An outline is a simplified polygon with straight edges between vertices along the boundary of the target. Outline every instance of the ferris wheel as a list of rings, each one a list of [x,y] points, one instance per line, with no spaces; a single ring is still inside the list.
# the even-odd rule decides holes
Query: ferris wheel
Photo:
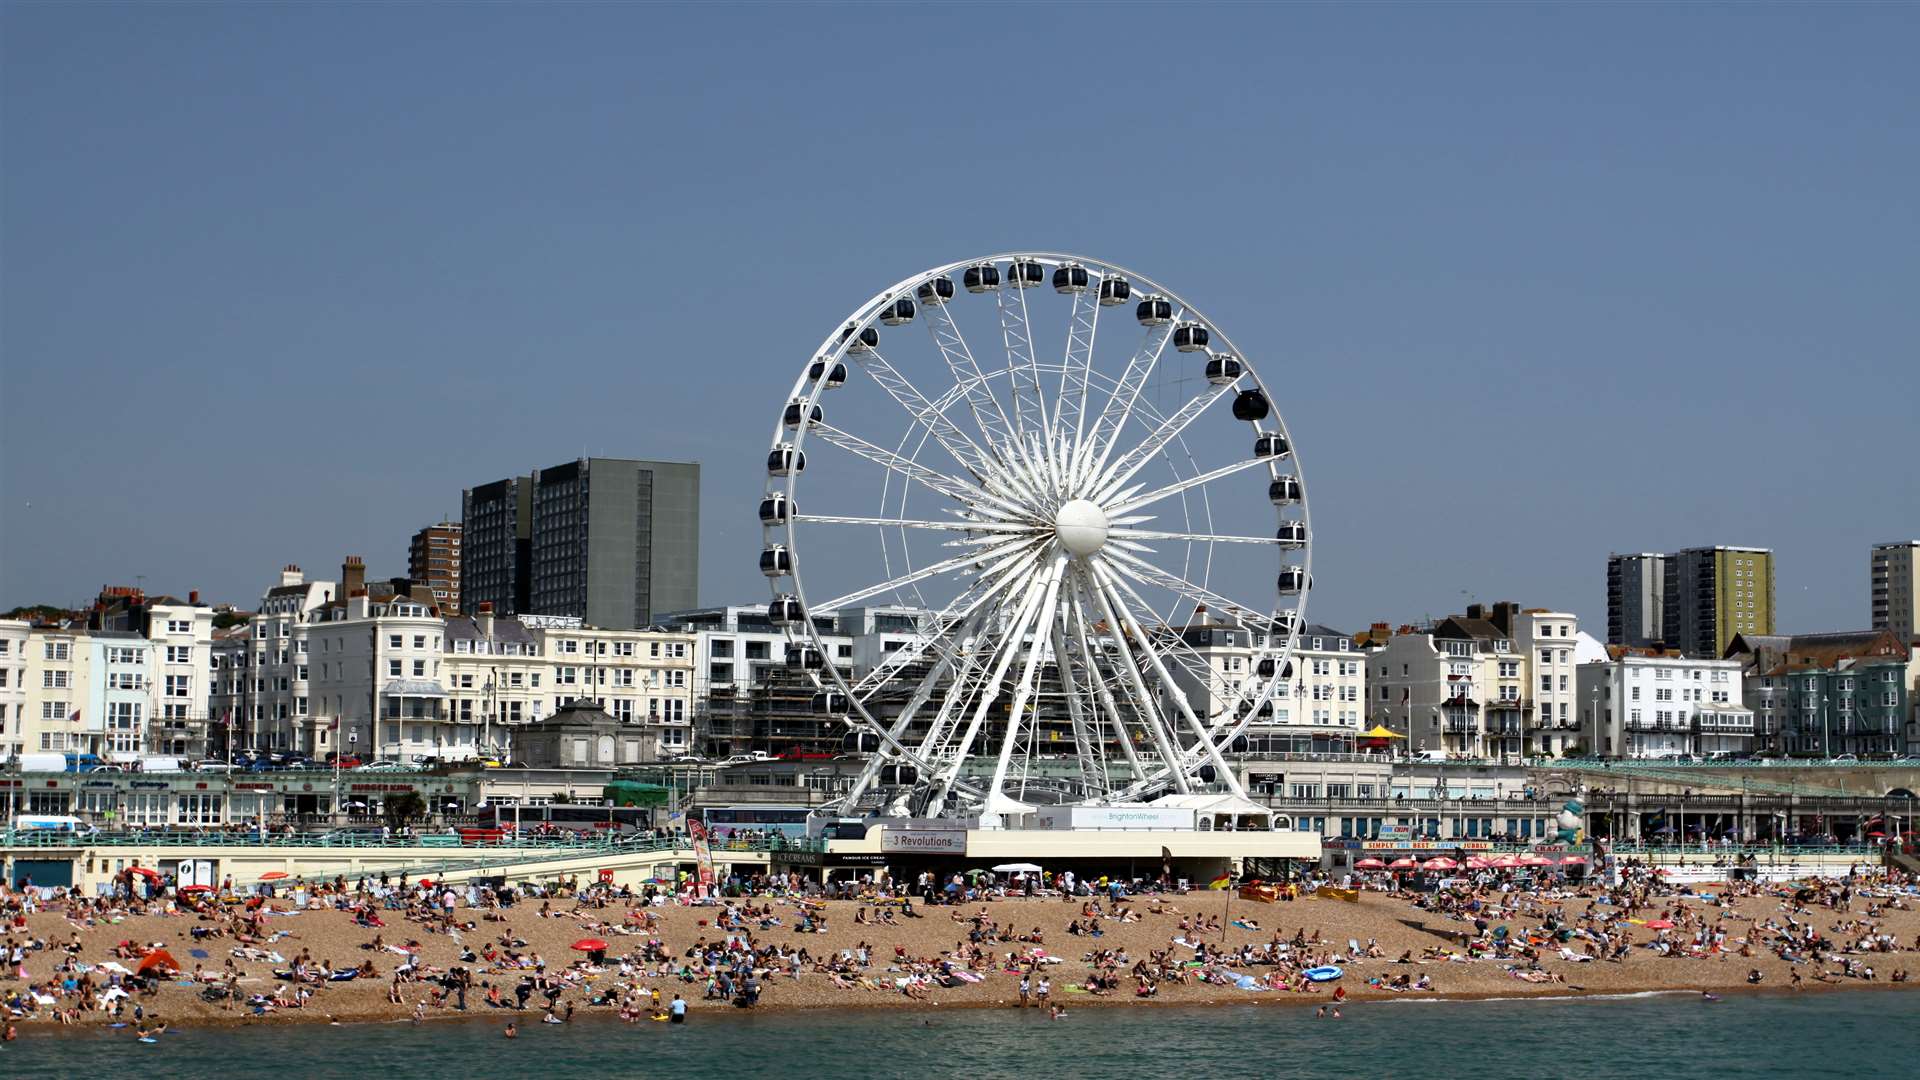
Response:
[[[862,771],[832,812],[995,819],[1048,805],[1125,803],[1218,789],[1245,795],[1225,758],[1285,688],[1311,582],[1311,533],[1301,469],[1269,388],[1221,330],[1176,293],[1128,269],[1078,256],[1018,252],[938,266],[884,288],[837,325],[803,365],[775,423],[759,517],[765,537],[759,565],[774,590],[767,618],[786,632],[785,675],[812,694],[812,711],[844,725],[844,748],[867,756]],[[831,615],[878,610],[911,611],[912,625],[890,651],[855,657],[828,642]]]

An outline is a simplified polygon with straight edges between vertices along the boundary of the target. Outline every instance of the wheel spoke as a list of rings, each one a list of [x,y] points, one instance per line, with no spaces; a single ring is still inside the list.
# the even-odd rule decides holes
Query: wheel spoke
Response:
[[[1061,580],[1068,560],[1064,552],[1054,557],[1042,585],[1042,597],[1023,668],[1007,716],[999,753],[992,780],[988,787],[989,799],[1009,800],[1004,791],[1005,781],[1014,750],[1022,730],[1023,719],[1032,696],[1045,645],[1051,639]],[[1027,738],[1032,739],[1032,725],[1027,725]],[[991,804],[986,808],[991,812],[995,809]]]
[[[1014,428],[1021,450],[1026,451],[1026,436],[1035,433],[1050,437],[1051,429],[1040,385],[1040,374],[1034,355],[1031,330],[1028,322],[1026,298],[1028,289],[1014,286],[1013,279],[1020,266],[1016,259],[996,296],[1010,385],[1015,407]]]
[[[1271,617],[1257,612],[1128,553],[1109,548],[1103,553],[1112,557],[1107,563],[1117,572],[1153,587],[1161,588],[1180,595],[1193,603],[1206,605],[1210,611],[1226,612],[1251,622],[1257,627],[1263,627],[1271,621]]]
[[[929,304],[924,306],[926,324],[955,381],[955,386],[967,400],[977,427],[988,443],[1004,461],[1011,452],[1009,448],[1016,441],[1010,421],[983,374],[945,304]]]
[[[1284,543],[1279,538],[1144,530],[1125,527],[1110,528],[1109,536],[1139,541],[1150,541],[1155,540],[1210,543],[1214,542],[1265,545],[1278,545]]]
[[[978,703],[953,752],[952,760],[937,778],[928,809],[929,816],[938,816],[965,766],[967,756],[981,729],[1000,687],[1004,685],[1007,672],[1020,650],[1020,645],[1033,621],[1041,593],[1038,573],[1026,577],[1023,599],[1017,613],[1007,625],[1005,636],[997,643],[990,677],[981,684]]]
[[[1094,597],[1103,618],[1112,629],[1112,639],[1133,698],[1134,711],[1154,743],[1162,762],[1170,766],[1176,759],[1176,750],[1170,728],[1160,714],[1155,697],[1146,685],[1127,640],[1128,636],[1122,629],[1125,625],[1114,609],[1111,599],[1095,579],[1090,565],[1078,568],[1082,581],[1082,587]],[[1190,784],[1184,772],[1175,769],[1168,776],[1177,791],[1184,794],[1190,792]]]
[[[831,444],[888,469],[933,491],[970,506],[990,505],[1006,513],[1020,513],[1019,508],[967,482],[946,475],[920,464],[912,459],[874,445],[849,433],[825,423],[814,423],[809,425],[814,436]]]
[[[1118,516],[1139,509],[1194,488],[1259,465],[1272,463],[1270,458],[1251,458],[1212,470],[1139,494],[1117,493],[1118,500],[1108,511],[1110,516]]]
[[[1118,382],[1111,389],[1101,414],[1082,447],[1075,471],[1075,480],[1098,475],[1105,465],[1121,430],[1132,413],[1141,390],[1151,374],[1170,338],[1173,323],[1147,327],[1144,337]],[[1176,315],[1175,322],[1186,313],[1183,307]]]
[[[1073,294],[1055,418],[1056,435],[1064,451],[1063,479],[1070,478],[1085,436],[1085,409],[1093,363],[1094,347],[1101,307],[1099,303],[1102,275],[1090,272],[1087,287]]]
[[[835,611],[875,596],[883,594],[932,577],[957,571],[1027,548],[1035,547],[1041,542],[1038,538],[1025,537],[982,552],[971,552],[932,564],[882,583],[864,588],[818,605],[812,605],[813,610],[821,612]]]
[[[1029,532],[1032,526],[1016,523],[979,521],[948,521],[852,516],[801,514],[793,514],[791,520],[797,524],[861,525],[943,531],[978,532]]]
[[[1211,405],[1234,388],[1230,385],[1209,385],[1208,389],[1197,395],[1161,423],[1137,446],[1101,475],[1095,501],[1106,501],[1125,486],[1128,480]]]
[[[937,408],[931,403],[875,349],[856,353],[847,353],[848,357],[865,372],[920,426],[926,429],[957,462],[978,478],[988,475],[987,455],[945,416],[943,408]]]

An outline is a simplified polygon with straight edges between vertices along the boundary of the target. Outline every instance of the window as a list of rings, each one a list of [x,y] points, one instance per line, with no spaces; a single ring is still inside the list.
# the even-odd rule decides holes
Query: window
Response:
[[[579,650],[579,642],[572,639],[562,639],[559,644],[559,653],[569,655],[577,654]]]
[[[165,697],[191,697],[191,681],[189,676],[179,675],[170,675],[165,677]]]
[[[399,649],[403,648],[403,636],[399,634],[390,634],[388,638],[388,647],[392,649]]]
[[[424,677],[426,674],[426,661],[417,659],[412,662],[412,675],[415,677]]]
[[[43,688],[66,688],[70,686],[70,673],[63,670],[43,670]]]
[[[187,646],[167,646],[165,650],[165,662],[169,664],[186,664],[191,662],[192,648]]]
[[[403,673],[402,661],[395,659],[387,661],[388,671],[388,676],[395,678],[401,677]]]
[[[417,650],[423,649],[427,647],[426,642],[426,635],[418,634],[413,636],[413,648]]]
[[[67,702],[63,700],[42,700],[42,721],[59,721],[68,719],[69,715]]]

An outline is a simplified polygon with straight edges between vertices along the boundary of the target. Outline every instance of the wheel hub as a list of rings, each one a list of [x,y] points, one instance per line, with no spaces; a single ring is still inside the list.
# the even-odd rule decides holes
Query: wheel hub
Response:
[[[1077,498],[1063,504],[1055,516],[1055,536],[1059,543],[1074,556],[1083,558],[1098,552],[1108,539],[1109,523],[1105,512],[1093,502]]]

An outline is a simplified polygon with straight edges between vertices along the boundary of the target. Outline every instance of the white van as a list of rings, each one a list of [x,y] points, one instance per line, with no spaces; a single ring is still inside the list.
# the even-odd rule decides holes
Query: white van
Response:
[[[1415,751],[1412,756],[1411,760],[1420,763],[1445,763],[1450,759],[1447,751],[1429,749]]]
[[[140,760],[140,770],[147,773],[170,772],[179,772],[187,770],[187,765],[183,758],[176,757],[147,757]]]
[[[65,772],[68,768],[68,760],[64,753],[29,753],[20,755],[17,759],[22,772]]]
[[[12,822],[14,830],[22,832],[53,832],[70,833],[80,836],[91,836],[98,831],[93,825],[83,822],[76,817],[68,815],[17,815]]]

